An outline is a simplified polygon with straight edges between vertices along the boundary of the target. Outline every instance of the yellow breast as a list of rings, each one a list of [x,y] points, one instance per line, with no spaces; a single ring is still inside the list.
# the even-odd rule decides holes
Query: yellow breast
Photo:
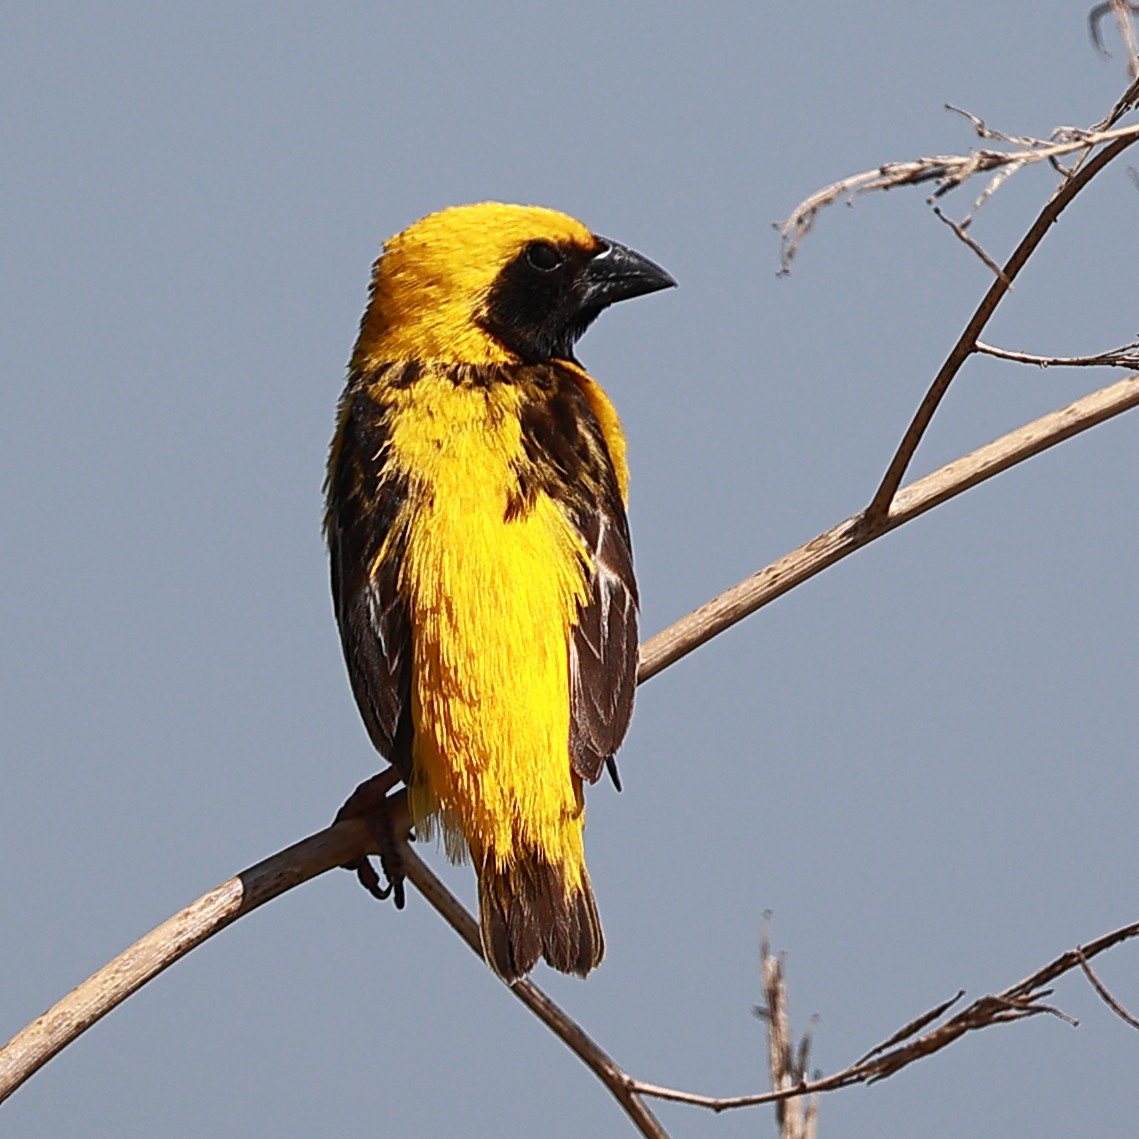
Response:
[[[458,386],[445,375],[427,374],[408,392],[397,393],[390,440],[393,461],[414,476],[399,589],[409,607],[413,632],[412,699],[415,780],[412,811],[421,823],[438,813],[452,854],[460,852],[464,833],[477,859],[488,849],[504,864],[518,845],[545,850],[554,860],[580,864],[580,825],[565,826],[581,812],[580,784],[570,777],[568,744],[570,717],[569,642],[587,586],[586,551],[572,526],[549,496],[539,493],[530,507],[506,520],[512,492],[517,499],[519,463],[524,459],[519,414],[523,390],[517,385]]]

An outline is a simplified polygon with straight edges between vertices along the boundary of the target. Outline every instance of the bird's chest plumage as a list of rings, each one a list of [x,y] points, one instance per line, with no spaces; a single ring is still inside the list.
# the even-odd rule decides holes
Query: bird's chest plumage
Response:
[[[411,688],[418,815],[468,813],[476,803],[479,819],[467,818],[459,829],[494,846],[496,836],[484,832],[516,826],[520,817],[549,824],[577,805],[567,777],[570,712],[569,643],[588,586],[584,544],[556,502],[547,493],[531,493],[520,507],[520,489],[528,465],[520,418],[526,391],[517,385],[466,386],[429,376],[393,408],[389,444],[394,465],[411,474],[403,524],[404,551],[398,584],[413,626]]]

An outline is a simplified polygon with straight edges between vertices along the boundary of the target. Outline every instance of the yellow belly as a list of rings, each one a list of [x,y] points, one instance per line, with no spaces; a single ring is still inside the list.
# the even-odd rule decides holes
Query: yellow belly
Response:
[[[565,866],[569,888],[580,884],[582,865],[582,795],[569,761],[570,701],[569,642],[586,589],[585,548],[552,499],[539,493],[532,508],[506,521],[508,497],[517,487],[516,461],[522,455],[518,408],[521,390],[508,384],[484,388],[457,387],[446,378],[424,377],[415,387],[416,414],[394,416],[391,444],[396,462],[416,476],[400,583],[412,623],[413,817],[428,830],[439,820],[453,858],[469,847],[477,863],[508,870],[526,852],[541,852],[551,864]]]

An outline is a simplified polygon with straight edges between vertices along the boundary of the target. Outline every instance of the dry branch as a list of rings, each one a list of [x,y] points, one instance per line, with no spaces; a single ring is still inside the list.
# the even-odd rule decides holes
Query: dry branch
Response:
[[[138,989],[203,942],[255,908],[315,876],[349,861],[371,847],[369,830],[361,820],[353,820],[319,832],[275,854],[216,887],[129,947],[14,1037],[0,1052],[0,1103],[63,1048]]]
[[[625,1110],[640,1133],[650,1139],[668,1139],[667,1135],[625,1073],[592,1039],[589,1035],[536,985],[527,978],[512,985],[510,990],[576,1054],[609,1090]],[[481,960],[483,956],[477,922],[411,848],[404,848],[405,868],[409,878],[420,892],[445,919]]]
[[[901,489],[895,497],[886,518],[871,529],[864,524],[864,515],[852,516],[719,595],[642,645],[639,678],[643,682],[750,614],[887,532],[997,474],[1097,424],[1139,405],[1139,375],[1133,375],[1095,392],[1007,434]]]
[[[1129,73],[1133,79],[1139,79],[1139,45],[1130,16],[1139,13],[1139,5],[1128,0],[1108,0],[1097,5],[1089,13],[1089,31],[1096,50],[1105,58],[1111,58],[1102,37],[1101,26],[1102,20],[1113,13],[1127,52]]]
[[[1035,365],[1041,368],[1056,367],[1111,367],[1134,368],[1139,367],[1139,339],[1120,347],[1096,354],[1072,357],[1045,356],[1007,350],[988,345],[979,341],[975,342],[974,348],[977,353],[1011,361]]]
[[[1022,148],[1013,151],[977,150],[965,155],[938,155],[891,163],[844,178],[815,192],[798,204],[786,220],[775,224],[781,235],[781,274],[786,275],[805,238],[812,228],[821,210],[842,199],[867,193],[930,183],[937,184],[929,202],[938,200],[978,174],[997,170],[1000,181],[986,186],[961,224],[967,229],[977,210],[1004,180],[1023,167],[1042,162],[1055,163],[1060,157],[1091,151],[1097,146],[1114,142],[1132,143],[1139,135],[1139,124],[1112,129],[1060,127],[1047,139],[1016,138]],[[1015,138],[990,130],[976,117],[951,106],[950,109],[969,118],[987,138],[1006,140]]]
[[[811,1081],[803,1080],[794,1088],[734,1097],[711,1097],[632,1080],[632,1087],[644,1095],[702,1107],[717,1112],[814,1095],[862,1083],[872,1083],[891,1076],[916,1061],[940,1051],[968,1032],[1043,1014],[1055,1015],[1073,1025],[1077,1022],[1043,1001],[1052,993],[1046,986],[1067,972],[1082,967],[1087,972],[1087,960],[1123,942],[1139,937],[1139,921],[1110,932],[1090,943],[1064,953],[1028,977],[995,995],[982,996],[968,1007],[909,1042],[894,1046],[896,1041],[909,1039],[917,1029],[940,1018],[961,994],[920,1017],[840,1072]],[[1119,1012],[1112,998],[1108,1003]]]
[[[864,524],[872,529],[886,524],[894,498],[935,412],[967,359],[978,350],[978,339],[1027,262],[1065,209],[1099,172],[1139,139],[1139,125],[1110,129],[1057,128],[1050,141],[1007,135],[991,130],[980,118],[961,111],[982,137],[1021,145],[1021,149],[1010,152],[983,150],[964,156],[925,158],[908,163],[895,163],[838,182],[808,197],[781,226],[784,274],[789,271],[790,263],[820,209],[852,191],[858,193],[935,181],[939,185],[932,198],[939,198],[981,171],[999,170],[975,202],[973,212],[962,222],[951,221],[935,206],[935,212],[994,272],[996,277],[925,394],[864,514]],[[1004,266],[1000,266],[965,232],[976,210],[1009,174],[1028,164],[1048,160],[1054,164],[1061,155],[1078,152],[1082,155],[1072,171],[1065,171],[1061,182]],[[1132,106],[1139,97],[1139,79],[1115,108]]]
[[[773,1091],[792,1093],[806,1082],[811,1039],[808,1031],[796,1045],[790,1026],[789,1005],[782,957],[771,953],[768,913],[765,917],[760,949],[761,976],[766,1005],[753,1011],[767,1023],[768,1045],[768,1064]],[[818,1095],[812,1096],[804,1104],[802,1096],[793,1094],[776,1101],[776,1119],[780,1132],[780,1139],[815,1139],[818,1114]]]
[[[1133,1028],[1139,1029],[1139,1020],[1130,1014],[1114,997],[1099,978],[1092,968],[1082,947],[1077,947],[1076,952],[1081,967],[1086,977],[1102,1000],[1126,1023]]]
[[[925,394],[866,512],[868,525],[884,524],[897,490],[936,411],[952,382],[969,356],[976,351],[977,340],[1028,260],[1065,209],[1098,172],[1139,139],[1139,126],[1128,128],[1131,133],[1116,139],[1097,153],[1075,174],[1065,180],[1040,213],[987,292]]]

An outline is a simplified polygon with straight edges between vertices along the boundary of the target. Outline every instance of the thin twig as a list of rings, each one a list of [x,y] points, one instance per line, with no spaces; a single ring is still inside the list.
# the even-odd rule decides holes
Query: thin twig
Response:
[[[592,1038],[536,985],[527,978],[510,985],[512,993],[559,1037],[605,1085],[622,1106],[641,1134],[649,1139],[668,1139],[666,1132],[644,1102],[640,1093],[631,1088],[627,1075],[596,1043]],[[483,956],[478,926],[475,920],[412,849],[404,847],[403,854],[407,876],[420,892],[481,960]]]
[[[1051,162],[1065,155],[1084,152],[1099,145],[1135,139],[1139,134],[1139,124],[1111,129],[1092,129],[1062,128],[1056,140],[1031,140],[1032,146],[1008,152],[986,149],[973,151],[966,155],[935,155],[902,162],[889,163],[845,178],[817,191],[801,202],[783,222],[775,224],[781,235],[781,275],[789,274],[793,260],[821,210],[841,199],[860,194],[934,182],[938,184],[930,201],[939,199],[977,174],[1010,166],[1018,168],[1044,161]]]
[[[1096,125],[1093,129],[1097,131],[1110,129],[1126,114],[1139,107],[1139,77],[1136,77],[1102,122]]]
[[[1044,356],[1002,349],[984,343],[978,340],[974,346],[975,352],[998,358],[1037,366],[1041,368],[1056,367],[1113,367],[1134,368],[1139,367],[1139,339],[1118,348],[1092,355],[1072,357]]]
[[[1079,963],[1085,975],[1103,1001],[1126,1023],[1134,1028],[1139,1029],[1139,1021],[1133,1016],[1117,1001],[1095,973],[1080,946],[1075,951],[1078,956]]]
[[[870,1049],[855,1061],[856,1066],[861,1065],[875,1056],[892,1048],[913,1035],[941,1016],[964,997],[966,990],[960,989],[955,995],[902,1027],[884,1041]]]
[[[1132,78],[1139,78],[1139,47],[1130,16],[1139,13],[1139,5],[1128,0],[1108,0],[1097,5],[1089,13],[1089,32],[1096,49],[1103,58],[1111,58],[1104,42],[1100,26],[1103,19],[1113,12],[1128,55],[1129,72]]]
[[[1139,127],[1130,127],[1128,135],[1117,138],[1086,163],[1079,172],[1065,182],[1047,203],[1004,267],[1002,273],[992,284],[926,393],[865,513],[865,524],[873,529],[886,523],[892,502],[920,442],[949,386],[975,348],[977,340],[1025,264],[1067,206],[1098,172],[1139,139]]]
[[[950,218],[938,207],[934,205],[933,210],[936,217],[948,226],[963,243],[972,250],[993,273],[999,278],[1003,278],[1003,271],[993,258],[985,251],[983,247],[966,233],[966,222],[959,223]],[[1011,282],[1005,282],[1011,286]]]
[[[630,1085],[644,1095],[705,1108],[717,1112],[818,1094],[862,1083],[871,1083],[887,1078],[916,1061],[941,1050],[968,1032],[1043,1014],[1057,1015],[1072,1025],[1077,1023],[1058,1010],[1040,1001],[1051,993],[1045,986],[1057,977],[1083,965],[1087,973],[1086,960],[1116,945],[1139,936],[1139,921],[1106,934],[1087,945],[1065,953],[1043,967],[1031,976],[996,995],[981,997],[959,1013],[912,1041],[875,1058],[879,1048],[873,1049],[862,1058],[834,1075],[765,1093],[731,1097],[713,1097],[633,1080]],[[941,1004],[910,1024],[927,1023],[938,1018],[953,1001]],[[894,1036],[908,1035],[907,1026]]]

